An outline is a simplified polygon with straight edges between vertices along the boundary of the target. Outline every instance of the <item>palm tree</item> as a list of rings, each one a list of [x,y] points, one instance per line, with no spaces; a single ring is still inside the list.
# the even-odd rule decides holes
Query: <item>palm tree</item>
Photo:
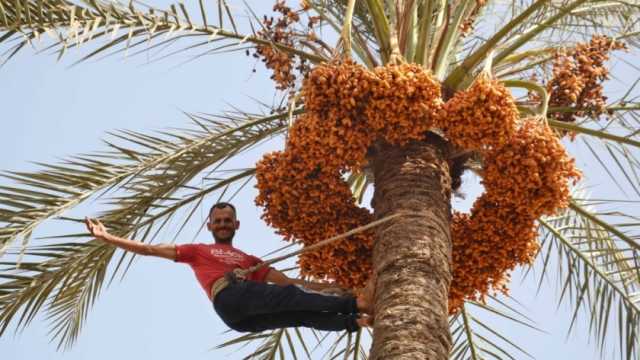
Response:
[[[257,20],[250,27],[235,18],[226,1],[220,0],[214,15],[203,0],[189,7],[179,3],[163,10],[136,3],[123,4],[93,0],[0,0],[0,43],[7,44],[2,60],[9,61],[18,51],[42,36],[53,40],[47,48],[62,56],[71,50],[84,51],[79,62],[109,53],[128,52],[132,54],[158,52],[160,57],[187,52],[197,57],[229,51],[254,51],[271,69],[285,101],[266,116],[237,111],[220,117],[189,115],[197,127],[183,131],[149,134],[127,131],[115,134],[120,141],[108,141],[109,151],[73,157],[64,163],[44,165],[42,171],[4,174],[17,184],[0,187],[0,256],[20,238],[24,244],[20,253],[4,263],[0,288],[0,335],[14,319],[24,327],[42,310],[51,316],[53,333],[61,346],[73,344],[85,316],[108,277],[107,266],[115,261],[117,272],[127,268],[124,257],[114,259],[114,248],[96,240],[70,242],[68,238],[85,239],[86,234],[67,236],[65,242],[42,246],[30,244],[30,233],[45,220],[59,216],[97,193],[116,188],[123,192],[109,199],[115,206],[101,217],[119,235],[149,242],[178,211],[200,203],[208,195],[236,183],[244,185],[257,173],[255,167],[224,174],[204,189],[190,186],[191,181],[267,138],[284,135],[307,110],[299,104],[300,76],[291,65],[292,61],[302,72],[339,57],[352,58],[367,68],[405,61],[429,69],[442,84],[444,100],[472,85],[478,74],[491,73],[509,87],[524,89],[516,104],[523,118],[533,113],[547,117],[547,123],[561,134],[573,133],[592,151],[590,160],[601,163],[617,184],[620,176],[638,195],[636,125],[640,104],[634,101],[633,86],[617,101],[601,106],[561,102],[551,79],[531,80],[532,73],[543,73],[558,59],[559,43],[569,47],[601,33],[633,46],[638,41],[638,1],[569,0],[517,2],[397,0],[305,1],[305,13],[325,29],[323,36],[296,28],[297,20],[290,19],[281,26]],[[414,214],[395,217],[376,228],[372,265],[377,276],[376,319],[370,356],[375,359],[414,358],[445,359],[511,357],[497,342],[513,343],[470,314],[466,306],[477,306],[507,318],[506,312],[470,299],[451,317],[447,307],[451,278],[450,193],[459,173],[449,167],[482,171],[483,161],[475,152],[459,151],[436,132],[420,140],[403,146],[378,143],[370,150],[368,167],[348,177],[355,198],[361,201],[368,184],[374,184],[373,215],[380,220],[394,214]],[[640,269],[634,217],[618,199],[590,199],[575,191],[567,208],[557,215],[539,217],[541,279],[549,275],[551,261],[558,261],[555,272],[564,286],[560,300],[572,304],[576,318],[581,309],[587,309],[590,330],[604,348],[609,332],[616,331],[621,358],[636,359],[640,318]],[[294,352],[289,329],[263,335],[239,337],[226,344],[263,340],[254,355],[272,358],[286,345]],[[340,355],[361,357],[361,332],[353,339],[347,335]],[[606,121],[599,120],[603,112],[610,113]],[[37,255],[43,260],[31,261],[30,255]],[[337,46],[330,46],[333,38],[339,39]],[[488,329],[491,339],[478,328]],[[606,152],[594,151],[599,144]],[[186,224],[193,212],[183,218]]]

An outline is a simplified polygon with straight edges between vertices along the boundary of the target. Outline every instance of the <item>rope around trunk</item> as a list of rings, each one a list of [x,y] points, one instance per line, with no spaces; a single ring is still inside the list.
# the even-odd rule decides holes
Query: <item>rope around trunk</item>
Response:
[[[424,214],[417,212],[399,212],[374,221],[362,226],[353,229],[346,232],[321,241],[317,243],[292,252],[260,263],[246,269],[238,269],[234,270],[235,276],[244,277],[260,269],[265,266],[271,265],[297,255],[316,249],[360,232],[364,231],[382,224],[399,216],[414,215],[422,216]]]

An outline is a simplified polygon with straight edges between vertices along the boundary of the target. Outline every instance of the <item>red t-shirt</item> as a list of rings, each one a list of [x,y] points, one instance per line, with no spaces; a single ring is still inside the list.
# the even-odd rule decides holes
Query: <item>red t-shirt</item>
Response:
[[[226,273],[236,268],[241,268],[245,269],[262,262],[259,258],[247,254],[227,244],[185,244],[181,245],[176,245],[176,262],[188,263],[193,270],[198,280],[208,297],[210,297],[212,284]],[[260,282],[264,282],[265,278],[271,267],[265,266],[256,271],[247,275],[247,279]]]

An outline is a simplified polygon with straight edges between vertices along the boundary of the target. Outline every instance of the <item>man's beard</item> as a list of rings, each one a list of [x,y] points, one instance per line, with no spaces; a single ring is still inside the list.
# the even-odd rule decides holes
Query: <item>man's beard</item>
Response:
[[[229,236],[224,237],[220,237],[213,233],[214,238],[216,243],[227,244],[231,244],[232,242],[232,240],[235,234],[235,231],[231,231]]]

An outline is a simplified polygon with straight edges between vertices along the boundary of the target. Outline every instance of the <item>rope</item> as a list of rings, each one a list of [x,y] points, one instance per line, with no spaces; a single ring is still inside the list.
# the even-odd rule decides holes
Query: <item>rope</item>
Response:
[[[343,239],[356,233],[364,231],[382,224],[397,217],[405,215],[416,215],[423,216],[424,214],[417,212],[399,212],[374,221],[346,232],[321,241],[317,243],[273,259],[262,262],[246,269],[238,269],[234,270],[235,276],[243,277],[260,269],[265,266],[279,262],[289,258],[321,247],[339,240]]]

